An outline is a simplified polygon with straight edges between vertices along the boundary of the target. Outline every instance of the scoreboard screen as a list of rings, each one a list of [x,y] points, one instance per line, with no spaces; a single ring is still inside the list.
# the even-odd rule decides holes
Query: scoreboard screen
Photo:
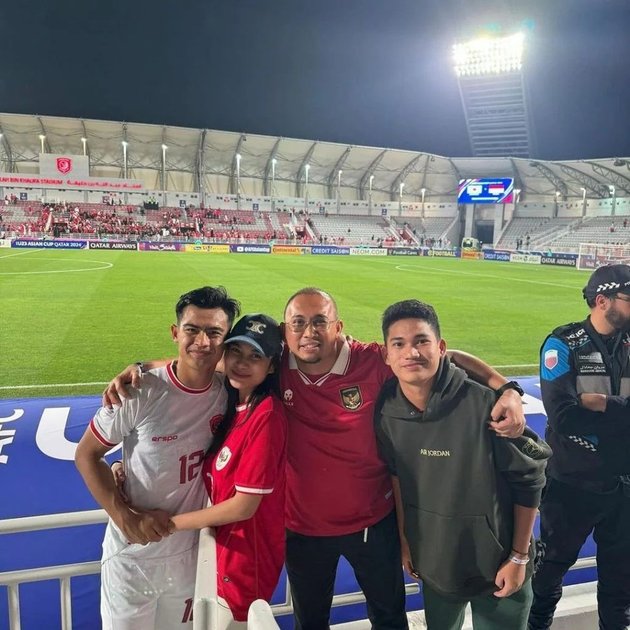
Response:
[[[490,203],[513,203],[514,182],[513,178],[475,178],[473,179],[463,179],[459,181],[458,192],[458,203],[463,204]]]

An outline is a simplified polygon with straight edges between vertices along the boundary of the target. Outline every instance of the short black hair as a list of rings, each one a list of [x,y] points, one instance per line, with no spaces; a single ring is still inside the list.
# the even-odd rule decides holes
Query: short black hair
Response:
[[[410,299],[397,302],[389,306],[384,312],[382,318],[382,332],[385,343],[387,343],[387,336],[391,325],[400,320],[407,319],[415,319],[425,321],[430,325],[439,340],[441,337],[440,327],[438,317],[433,306],[415,299]]]
[[[240,315],[240,302],[230,297],[223,286],[214,287],[204,286],[181,295],[176,305],[175,311],[178,325],[180,322],[185,308],[190,305],[205,309],[222,309],[228,318],[230,329],[236,317]]]

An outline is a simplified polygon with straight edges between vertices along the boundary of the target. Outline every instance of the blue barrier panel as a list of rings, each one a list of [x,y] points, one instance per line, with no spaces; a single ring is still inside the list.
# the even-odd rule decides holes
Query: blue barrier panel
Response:
[[[314,255],[350,255],[350,247],[324,246],[311,246],[311,253]]]
[[[247,245],[246,244],[242,245],[230,245],[230,253],[246,253],[267,254],[271,253],[271,245],[255,244],[251,244]]]
[[[483,251],[483,259],[486,260],[499,261],[506,262],[510,262],[510,252],[506,251],[488,249]]]
[[[98,507],[85,487],[73,463],[76,445],[100,402],[99,397],[0,400],[0,472],[1,486],[0,519],[94,509]],[[29,533],[0,536],[0,571],[5,571],[68,563],[99,560],[104,525],[95,525]],[[59,617],[59,583],[45,582],[25,586],[20,589],[23,630],[38,630],[55,626]],[[74,630],[93,630],[99,627],[99,580],[96,575],[72,579]],[[519,379],[526,392],[526,412],[528,424],[542,435],[546,421],[537,378]],[[346,562],[342,560],[335,585],[335,594],[358,592],[358,588],[352,571]],[[367,617],[362,604],[333,608],[332,617],[333,624]],[[595,569],[585,569],[569,573],[566,584],[595,580]],[[0,629],[8,628],[6,589],[0,589]],[[286,578],[284,573],[271,603],[283,603]],[[589,539],[581,553],[581,558],[594,555],[594,543]],[[409,610],[418,609],[422,600],[416,595],[409,598]],[[292,628],[291,615],[278,620],[282,628]],[[112,453],[108,459],[116,458],[116,453]]]

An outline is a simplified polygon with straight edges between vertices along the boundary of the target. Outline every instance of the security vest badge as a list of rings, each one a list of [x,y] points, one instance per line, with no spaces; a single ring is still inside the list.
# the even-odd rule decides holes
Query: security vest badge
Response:
[[[359,386],[353,386],[340,390],[341,399],[343,406],[347,409],[351,411],[357,410],[361,406],[363,402],[361,392]]]

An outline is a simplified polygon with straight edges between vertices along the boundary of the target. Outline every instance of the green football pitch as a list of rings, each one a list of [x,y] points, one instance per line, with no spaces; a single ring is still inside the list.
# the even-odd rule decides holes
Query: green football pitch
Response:
[[[546,334],[559,324],[583,318],[587,310],[580,294],[588,275],[573,269],[441,258],[409,257],[284,256],[190,253],[185,254],[95,251],[4,250],[0,251],[0,398],[93,394],[102,391],[102,384],[131,361],[172,356],[174,351],[168,327],[174,320],[174,306],[181,293],[205,285],[223,285],[241,301],[243,312],[265,312],[281,320],[286,297],[303,286],[317,286],[331,293],[337,300],[346,333],[362,341],[380,340],[380,317],[385,307],[397,300],[415,297],[435,305],[448,346],[474,353],[507,374],[535,374],[538,349]]]

